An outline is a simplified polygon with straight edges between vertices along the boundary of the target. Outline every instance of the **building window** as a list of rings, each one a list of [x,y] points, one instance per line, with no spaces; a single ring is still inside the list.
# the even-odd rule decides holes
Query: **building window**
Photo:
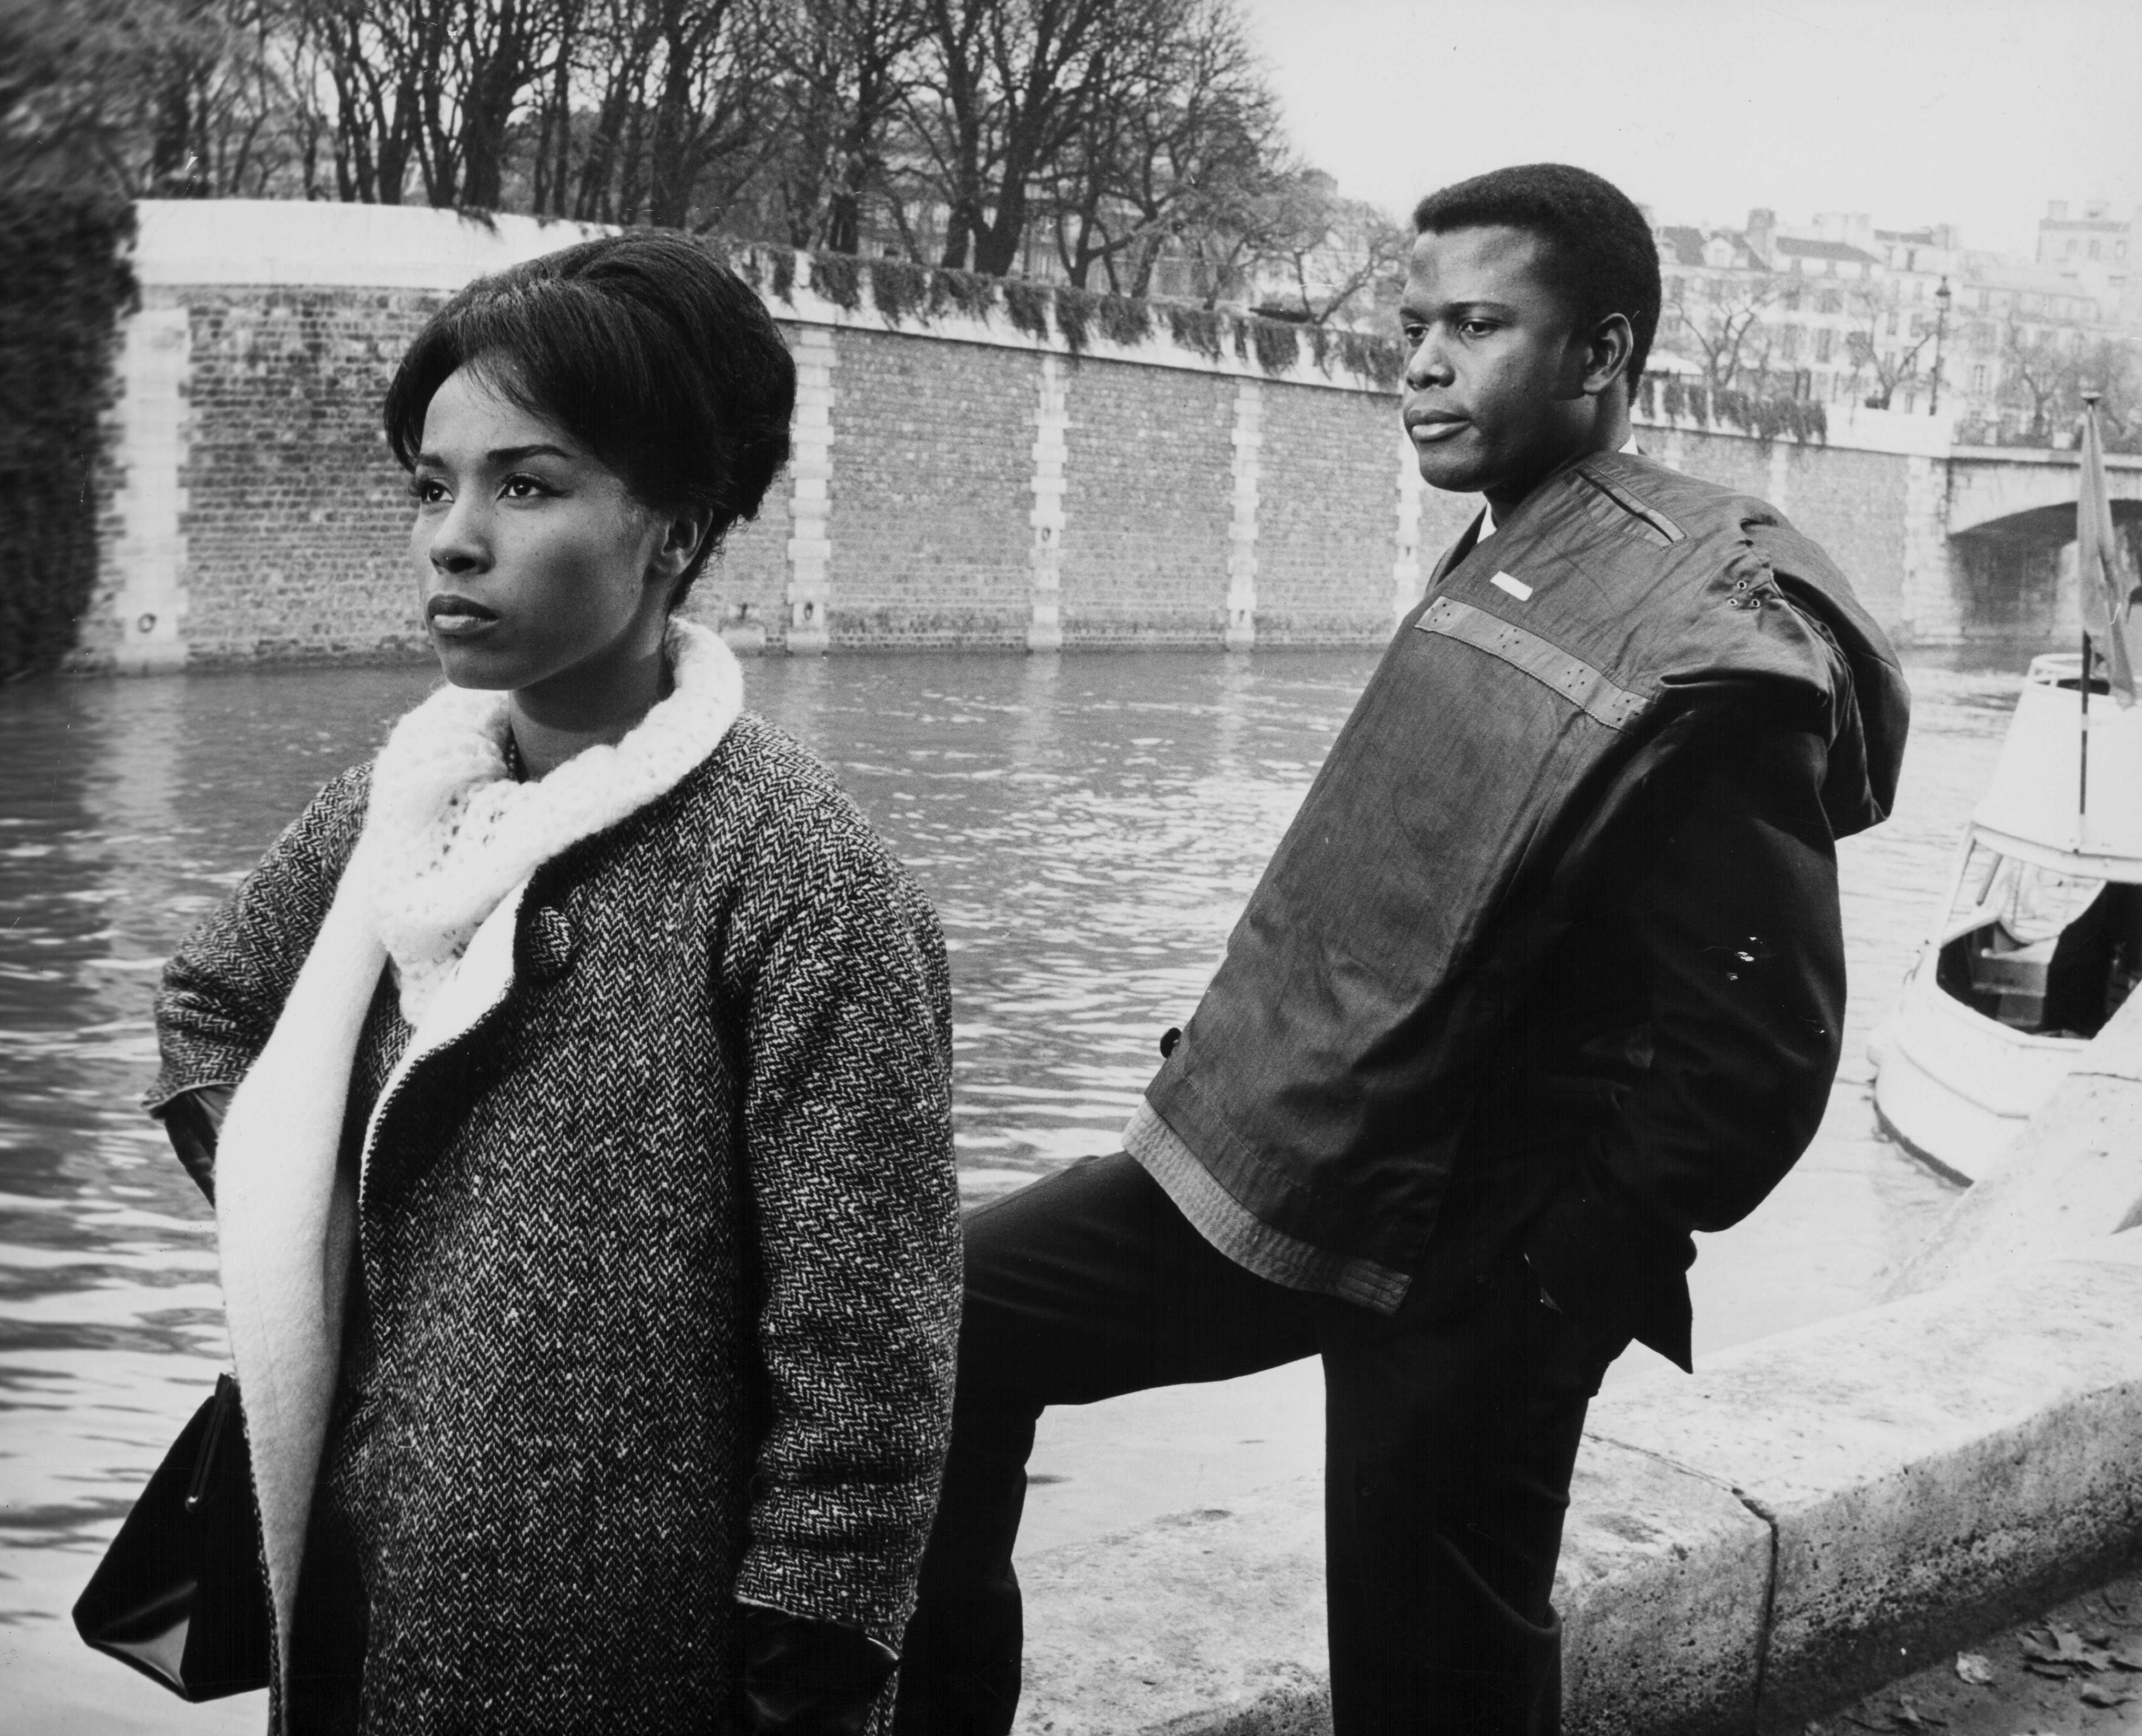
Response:
[[[2125,259],[2127,253],[2127,242],[2122,239],[2114,242],[2114,256],[2115,259]]]
[[[1814,357],[1817,362],[1824,364],[1832,359],[1834,332],[1825,327],[1816,333]]]
[[[2090,259],[2097,259],[2100,257],[2100,242],[2094,238],[2089,242],[2087,252]]]
[[[1971,371],[1971,390],[1975,393],[1982,393],[1987,389],[1988,369],[1983,363],[1973,367]]]

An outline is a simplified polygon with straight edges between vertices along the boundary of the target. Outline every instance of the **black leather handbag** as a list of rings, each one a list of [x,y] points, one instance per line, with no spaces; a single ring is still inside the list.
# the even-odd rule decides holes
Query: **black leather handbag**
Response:
[[[236,1383],[225,1374],[154,1473],[72,1613],[81,1638],[193,1703],[267,1687],[269,1675],[269,1624],[244,1418]]]

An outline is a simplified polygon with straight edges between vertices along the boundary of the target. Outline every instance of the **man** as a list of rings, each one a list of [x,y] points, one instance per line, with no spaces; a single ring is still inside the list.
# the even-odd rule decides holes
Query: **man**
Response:
[[[1764,506],[1636,456],[1628,412],[1661,308],[1656,253],[1643,216],[1609,184],[1576,168],[1534,165],[1451,186],[1421,203],[1404,298],[1404,422],[1433,486],[1485,494],[1488,510],[1444,559],[1370,681],[1231,936],[1227,956],[1125,1133],[1125,1152],[1078,1164],[970,1217],[955,1440],[903,1669],[902,1736],[1004,1733],[1016,1703],[1021,1617],[1010,1559],[1038,1413],[1157,1384],[1222,1378],[1320,1353],[1327,1381],[1327,1568],[1333,1716],[1338,1736],[1554,1731],[1559,1715],[1559,1629],[1548,1598],[1587,1402],[1632,1335],[1688,1365],[1690,1231],[1725,1228],[1761,1201],[1813,1137],[1838,1060],[1845,984],[1833,841],[1885,816],[1903,746],[1907,697],[1889,649],[1824,555]]]

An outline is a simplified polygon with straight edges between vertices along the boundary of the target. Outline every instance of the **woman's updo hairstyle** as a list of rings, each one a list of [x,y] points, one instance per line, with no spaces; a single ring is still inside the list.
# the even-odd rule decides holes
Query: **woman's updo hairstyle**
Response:
[[[556,425],[619,476],[634,497],[659,513],[698,509],[709,514],[708,534],[670,599],[675,607],[733,523],[752,519],[789,455],[796,371],[788,350],[757,294],[733,269],[675,232],[638,229],[574,245],[468,284],[437,311],[407,349],[385,397],[385,430],[397,461],[412,469],[432,397],[450,376],[467,367],[516,405]]]

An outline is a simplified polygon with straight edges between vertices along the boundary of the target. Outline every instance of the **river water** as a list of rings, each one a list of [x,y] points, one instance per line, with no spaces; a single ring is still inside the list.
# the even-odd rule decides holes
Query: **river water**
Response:
[[[427,668],[241,672],[0,687],[0,1667],[12,1731],[257,1730],[257,1698],[190,1710],[76,1642],[64,1614],[136,1492],[213,1380],[224,1351],[210,1216],[136,1104],[155,1063],[149,1004],[161,959],[328,775],[365,755],[434,680]],[[970,1196],[1002,1191],[1079,1154],[1109,1149],[1155,1063],[1157,1033],[1187,1017],[1236,913],[1374,663],[1370,652],[776,659],[746,665],[748,702],[824,757],[936,900],[950,948],[956,999],[959,1159]],[[1878,1137],[1867,1096],[1864,1043],[1914,951],[1965,812],[1986,781],[2018,684],[2014,676],[1920,667],[1911,672],[1918,707],[1898,816],[1842,850],[1852,989],[1845,1068],[1818,1144],[1754,1219],[1705,1245],[1695,1275],[1700,1351],[1863,1304],[1947,1203],[1951,1191]],[[1318,1444],[1315,1370],[1309,1364],[1215,1389],[1143,1396],[1047,1419],[1023,1550],[1053,1545],[1315,1467]]]

